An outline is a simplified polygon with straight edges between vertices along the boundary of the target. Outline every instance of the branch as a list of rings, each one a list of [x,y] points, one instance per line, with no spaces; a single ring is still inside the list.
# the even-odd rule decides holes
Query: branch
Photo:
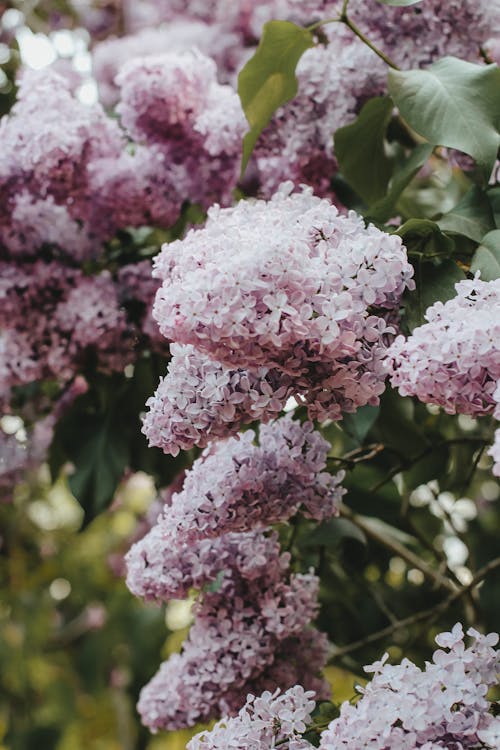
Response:
[[[340,510],[340,515],[348,519],[369,537],[390,550],[396,555],[405,560],[413,567],[418,569],[428,578],[440,587],[456,592],[457,588],[449,579],[443,576],[419,557],[397,541],[384,536],[373,528],[369,521],[355,514],[345,505],[341,503]]]
[[[330,663],[339,658],[362,648],[367,645],[383,639],[388,636],[401,629],[412,626],[420,622],[430,619],[434,619],[443,613],[459,599],[471,591],[489,575],[494,570],[500,568],[500,557],[497,557],[480,569],[468,584],[455,591],[442,601],[430,608],[403,619],[346,646],[336,649],[329,661]]]

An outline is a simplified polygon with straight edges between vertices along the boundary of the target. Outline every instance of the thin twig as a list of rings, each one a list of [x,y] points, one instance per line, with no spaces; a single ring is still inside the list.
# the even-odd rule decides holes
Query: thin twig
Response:
[[[368,536],[390,550],[396,555],[402,558],[412,566],[418,569],[427,577],[440,587],[454,592],[458,589],[450,580],[435,570],[423,560],[397,541],[389,538],[383,535],[374,529],[370,522],[352,512],[347,506],[341,504],[340,511],[340,515],[348,519]]]
[[[479,570],[469,583],[451,593],[448,597],[432,607],[403,619],[346,646],[336,649],[329,661],[330,663],[339,658],[384,638],[403,628],[410,627],[425,620],[436,618],[447,610],[459,599],[471,591],[489,575],[494,570],[500,567],[500,556],[491,561]]]

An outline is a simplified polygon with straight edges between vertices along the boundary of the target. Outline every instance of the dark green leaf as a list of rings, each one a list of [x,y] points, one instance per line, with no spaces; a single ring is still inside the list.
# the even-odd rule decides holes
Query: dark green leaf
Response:
[[[367,218],[377,221],[385,221],[393,215],[397,201],[401,194],[424,164],[432,153],[433,147],[431,144],[419,144],[412,152],[408,158],[392,177],[389,184],[389,188],[386,196],[375,202],[370,208],[367,214]]]
[[[426,322],[424,316],[427,309],[438,300],[444,302],[456,296],[455,284],[464,279],[465,275],[455,262],[449,259],[445,259],[438,264],[424,262],[417,264],[415,279],[417,286],[416,290],[405,294],[403,300],[408,328],[412,331],[416,327]]]
[[[500,144],[500,134],[498,128],[500,120],[500,71],[496,65],[480,66],[451,57],[445,57],[427,68],[404,71],[390,70],[389,75],[389,92],[402,115],[412,128],[432,143],[460,150],[474,158],[487,177],[494,164]]]
[[[366,203],[370,204],[385,195],[388,183],[392,172],[393,162],[386,154],[385,147],[385,134],[392,112],[393,104],[389,97],[377,97],[366,102],[355,122],[336,131],[334,136],[335,152],[342,175]]]
[[[495,226],[500,229],[500,187],[496,186],[498,187],[494,187],[487,192],[488,197],[492,210],[495,222]]]
[[[238,75],[238,91],[243,109],[250,126],[249,132],[245,135],[243,143],[242,174],[246,168],[249,159],[258,137],[277,109],[295,96],[299,87],[295,74],[296,67],[303,53],[314,44],[313,36],[309,31],[288,21],[270,21],[264,25],[262,37],[255,53]]]
[[[490,202],[486,193],[476,186],[473,186],[463,197],[461,201],[449,212],[446,214],[437,222],[440,228],[447,231],[463,235],[476,242],[481,242],[484,235],[495,228],[495,222]]]
[[[500,228],[490,232],[483,237],[481,244],[477,249],[472,260],[471,269],[473,273],[480,271],[482,280],[491,281],[500,278]]]
[[[409,219],[396,232],[402,239],[410,254],[415,253],[426,255],[450,255],[453,251],[454,247],[454,243],[452,239],[442,232],[438,224],[428,219]]]
[[[360,408],[353,414],[344,414],[341,424],[343,429],[361,445],[378,417],[379,411],[379,407],[365,406]]]
[[[129,460],[128,439],[119,422],[115,422],[111,413],[102,420],[88,418],[87,424],[81,425],[80,441],[72,458],[76,468],[69,478],[70,489],[84,509],[86,524],[99,513],[109,506]]]

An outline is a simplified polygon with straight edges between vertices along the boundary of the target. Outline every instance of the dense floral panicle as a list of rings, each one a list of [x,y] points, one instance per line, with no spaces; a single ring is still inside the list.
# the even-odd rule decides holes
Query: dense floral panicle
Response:
[[[78,101],[71,93],[68,82],[54,71],[25,72],[20,81],[18,100],[9,115],[3,118],[0,124],[0,134],[2,142],[2,162],[0,166],[0,180],[4,201],[0,214],[1,238],[4,244],[16,254],[22,251],[29,255],[35,254],[42,242],[55,243],[71,257],[73,249],[76,259],[80,260],[95,250],[96,239],[88,227],[83,227],[80,234],[70,219],[86,222],[92,209],[92,197],[89,193],[88,178],[89,165],[100,158],[117,158],[123,147],[123,136],[116,121],[107,117],[99,105],[87,106]],[[51,219],[61,222],[61,236],[57,237]],[[28,237],[24,239],[21,224],[23,220],[28,220]],[[71,243],[72,237],[76,240],[74,249]]]
[[[225,750],[229,748],[240,748],[244,750],[263,750],[277,745],[286,750],[295,750],[312,747],[301,736],[311,720],[311,714],[315,706],[315,695],[313,691],[307,691],[298,683],[281,694],[279,690],[262,692],[258,697],[250,693],[245,703],[236,716],[219,721],[211,730],[202,732],[191,739],[187,746],[187,750]]]
[[[0,245],[6,248],[11,256],[18,257],[28,257],[37,255],[42,247],[49,246],[56,249],[55,255],[70,256],[75,262],[81,262],[96,253],[96,235],[87,222],[78,221],[71,216],[67,206],[56,203],[53,197],[37,198],[27,190],[22,189],[13,195],[9,203],[11,213],[7,222],[0,222]]]
[[[69,380],[82,367],[89,365],[105,372],[118,371],[135,359],[138,349],[148,344],[163,351],[164,345],[152,321],[147,322],[148,308],[150,311],[156,281],[144,278],[149,271],[142,262],[132,271],[125,266],[115,279],[108,270],[94,276],[86,276],[80,269],[72,268],[54,261],[48,262],[38,260],[32,263],[0,262],[0,393],[4,399],[11,387],[49,378],[63,382]],[[130,273],[135,280],[131,289]]]
[[[396,339],[389,350],[388,367],[391,373],[391,385],[398,388],[401,395],[415,395],[423,402],[439,404],[449,413],[463,413],[471,415],[481,415],[493,413],[495,406],[494,392],[500,377],[500,280],[486,282],[476,278],[470,281],[466,280],[456,284],[457,296],[444,303],[438,302],[428,309],[425,316],[428,322],[414,330],[406,340],[401,336]]]
[[[160,520],[140,541],[133,545],[126,556],[127,574],[127,585],[132,593],[148,600],[165,601],[174,598],[185,598],[192,588],[199,589],[217,579],[221,571],[227,571],[227,575],[237,574],[248,580],[258,577],[262,578],[267,575],[271,583],[288,567],[289,556],[281,553],[276,535],[266,536],[259,532],[226,534],[217,539],[204,539],[192,544],[180,543],[177,539],[167,535]]]
[[[231,367],[278,367],[293,374],[300,374],[307,370],[308,363],[355,356],[361,344],[356,335],[368,316],[368,309],[396,307],[405,288],[412,288],[412,271],[399,237],[385,234],[373,226],[365,227],[362,220],[352,212],[342,217],[329,202],[313,196],[309,190],[289,195],[291,187],[289,183],[269,201],[242,201],[231,209],[211,208],[206,227],[189,232],[184,240],[164,246],[156,263],[156,274],[164,280],[155,302],[154,313],[163,334],[172,340],[191,344]]]
[[[217,536],[223,533],[264,527],[274,523],[286,521],[301,509],[306,517],[323,520],[335,514],[341,498],[345,491],[341,486],[344,472],[333,476],[325,471],[329,443],[308,423],[302,424],[287,417],[260,426],[259,445],[254,444],[255,434],[251,429],[236,438],[230,438],[207,448],[187,473],[182,491],[174,495],[171,505],[165,510],[160,522],[165,534],[183,541],[190,541]]]
[[[170,344],[171,358],[166,376],[162,378],[154,395],[146,402],[149,409],[144,419],[143,430],[151,445],[159,446],[166,453],[176,455],[181,450],[188,450],[194,446],[205,447],[213,439],[226,437],[236,434],[243,424],[259,420],[266,421],[277,416],[294,392],[293,379],[277,370],[262,368],[255,370],[231,369],[211,359],[190,345]]]
[[[224,79],[237,68],[242,56],[239,36],[215,24],[210,24],[185,17],[181,17],[164,26],[143,29],[138,33],[119,38],[111,38],[95,46],[92,54],[93,72],[98,84],[100,101],[107,107],[114,106],[119,100],[119,87],[115,80],[122,66],[133,58],[157,55],[167,51],[184,51],[195,47],[217,63],[218,77]]]
[[[401,68],[423,67],[446,55],[451,55],[474,62],[480,60],[480,48],[493,35],[500,33],[500,8],[497,3],[486,0],[448,0],[445,4],[439,0],[430,0],[408,7],[391,7],[366,0],[351,0],[348,11],[352,18],[377,46],[382,47]]]
[[[206,592],[196,607],[196,616],[181,654],[176,654],[163,664],[158,672],[141,692],[138,709],[144,723],[153,730],[179,728],[228,713],[236,695],[241,696],[246,684],[256,679],[273,661],[277,646],[283,640],[301,632],[315,614],[318,581],[314,576],[297,574],[270,587],[266,576],[264,583],[257,578],[250,581],[233,578],[223,581],[218,592]],[[279,685],[285,689],[291,685]]]
[[[374,673],[373,679],[360,691],[362,695],[357,703],[343,703],[339,717],[332,722],[321,738],[320,750],[337,750],[341,748],[372,748],[380,750],[400,750],[404,748],[458,748],[466,750],[478,747],[497,748],[496,739],[499,735],[500,719],[489,713],[491,705],[486,696],[489,688],[497,684],[500,671],[499,653],[494,647],[498,641],[498,634],[483,636],[471,628],[468,632],[474,642],[469,648],[465,648],[462,626],[458,623],[450,633],[442,633],[435,639],[441,648],[434,653],[433,660],[423,671],[406,658],[397,666],[386,664],[387,654],[380,661],[364,669]]]
[[[195,50],[190,50],[130,60],[122,69],[116,79],[121,91],[121,99],[117,108],[124,126],[135,140],[144,145],[157,147],[164,156],[166,170],[173,170],[170,180],[181,200],[189,199],[207,206],[217,200],[223,203],[231,202],[233,188],[237,184],[241,147],[241,140],[247,126],[237,94],[231,87],[217,83],[215,62]]]

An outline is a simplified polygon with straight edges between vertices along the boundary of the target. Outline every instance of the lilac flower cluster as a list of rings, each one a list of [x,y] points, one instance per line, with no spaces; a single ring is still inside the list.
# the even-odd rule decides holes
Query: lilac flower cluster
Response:
[[[170,370],[150,402],[144,429],[151,442],[172,453],[195,444],[206,445],[207,439],[234,433],[240,425],[258,417],[265,421],[277,413],[292,394],[307,404],[310,418],[341,418],[343,412],[354,412],[361,404],[376,404],[385,387],[383,361],[388,343],[396,331],[391,322],[405,288],[413,288],[412,269],[400,240],[364,223],[353,213],[343,217],[328,201],[314,197],[309,189],[292,194],[289,182],[269,201],[245,201],[230,209],[211,208],[205,228],[190,231],[184,240],[165,245],[155,262],[155,274],[164,281],[155,299],[154,314],[163,335],[185,346],[175,345]]]
[[[195,736],[187,745],[187,750],[225,750],[229,747],[247,748],[255,750],[274,747],[278,745],[286,750],[301,750],[312,746],[301,736],[311,720],[311,713],[315,706],[314,693],[306,690],[300,685],[296,685],[283,693],[266,691],[258,697],[252,694],[248,695],[246,702],[235,717],[219,721],[212,730],[203,732]]]
[[[387,653],[377,662],[364,668],[375,676],[364,688],[358,687],[361,697],[357,702],[346,702],[341,706],[340,714],[321,735],[320,750],[331,750],[367,748],[379,750],[471,750],[478,748],[497,750],[500,740],[500,718],[491,712],[492,704],[487,695],[489,689],[497,685],[500,672],[500,654],[494,647],[498,642],[498,634],[482,635],[472,628],[466,632],[474,641],[467,649],[461,624],[457,623],[449,633],[441,633],[435,638],[439,648],[423,671],[407,659],[395,667],[387,663]],[[187,750],[216,750],[229,747],[245,750],[264,750],[278,745],[295,750],[314,748],[303,736],[311,721],[314,694],[308,694],[299,684],[284,693],[266,691],[258,698],[249,693],[246,703],[235,717],[222,719],[212,730],[201,732],[188,743]]]
[[[231,438],[208,447],[187,474],[182,491],[175,494],[159,521],[164,537],[175,537],[178,542],[190,542],[219,535],[223,533],[259,528],[291,518],[301,507],[306,517],[323,520],[335,514],[344,491],[340,484],[344,476],[343,471],[334,476],[326,472],[326,458],[330,445],[309,423],[301,424],[287,416],[267,425],[261,425],[259,433],[259,445],[254,445],[255,433],[250,429],[237,438]]]
[[[387,364],[390,371],[392,385],[398,388],[401,395],[415,395],[423,402],[441,405],[449,414],[462,413],[472,415],[492,414],[497,403],[494,395],[500,375],[500,280],[486,282],[477,278],[459,282],[456,286],[457,296],[445,303],[437,302],[426,311],[427,323],[415,329],[407,339],[399,335],[389,349]]]
[[[90,365],[105,373],[120,371],[135,359],[138,345],[146,345],[162,351],[165,345],[151,318],[151,309],[157,283],[150,277],[150,263],[146,261],[131,267],[124,266],[115,277],[108,270],[92,276],[86,276],[82,270],[53,261],[36,260],[35,262],[0,262],[0,350],[2,354],[0,370],[0,399],[7,401],[12,386],[24,385],[36,380],[53,379],[63,383],[72,379],[76,373]],[[131,307],[130,315],[126,307]]]
[[[144,538],[135,544],[127,555],[127,584],[132,592],[147,599],[160,600],[185,597],[193,587],[205,591],[196,606],[196,618],[181,654],[171,657],[142,691],[138,707],[145,724],[153,729],[182,727],[220,714],[237,712],[249,690],[291,686],[298,681],[326,696],[326,684],[316,676],[326,659],[327,645],[323,636],[307,628],[317,609],[317,578],[311,574],[290,574],[290,555],[282,554],[275,534],[265,535],[267,525],[287,520],[302,507],[306,516],[322,519],[332,516],[344,491],[339,485],[343,474],[332,477],[324,471],[328,444],[309,424],[300,424],[287,417],[260,428],[259,446],[252,442],[256,435],[251,431],[207,449],[187,473],[182,490],[172,495],[157,523]]]
[[[359,688],[362,698],[355,704],[346,702],[342,705],[340,717],[334,720],[322,735],[320,750],[368,747],[381,750],[399,750],[403,748],[419,748],[423,750],[466,750],[479,747],[498,748],[500,739],[500,717],[494,717],[490,712],[491,704],[486,696],[489,688],[497,684],[500,671],[500,654],[494,647],[498,641],[498,635],[494,633],[484,636],[472,628],[467,631],[474,643],[469,647],[465,647],[462,627],[458,622],[450,633],[442,633],[435,638],[441,648],[434,653],[433,660],[422,670],[406,658],[397,666],[386,664],[387,653],[380,661],[364,669],[375,674],[365,688]]]

